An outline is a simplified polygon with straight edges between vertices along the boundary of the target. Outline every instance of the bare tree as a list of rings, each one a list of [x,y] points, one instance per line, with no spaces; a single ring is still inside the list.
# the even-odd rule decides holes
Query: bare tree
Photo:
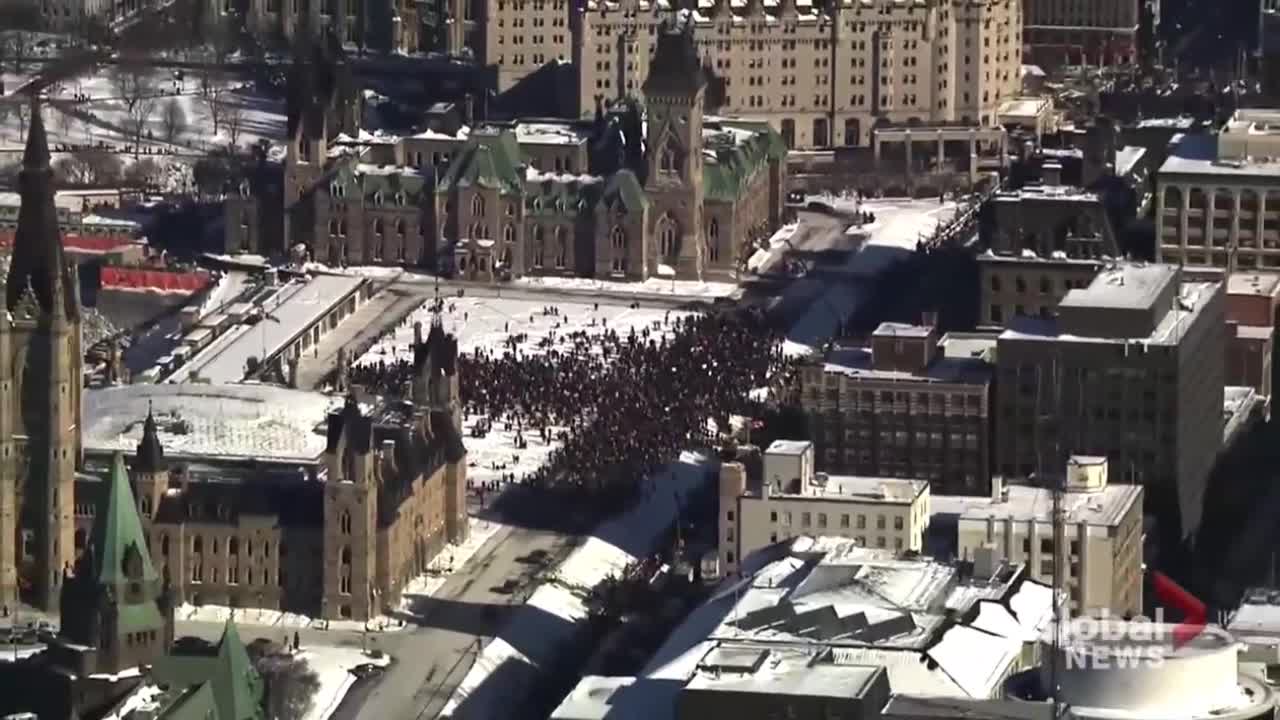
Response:
[[[187,119],[184,109],[177,98],[172,98],[165,103],[162,113],[162,121],[165,140],[169,143],[176,143],[180,135],[186,131],[187,125]]]
[[[154,158],[144,157],[135,161],[125,172],[124,177],[129,185],[151,187],[158,186],[162,181],[164,172],[163,168]]]
[[[318,675],[304,659],[282,654],[269,654],[261,657],[255,662],[255,666],[267,686],[267,716],[281,720],[301,720],[309,711],[313,703],[312,699],[320,685]]]
[[[116,95],[125,105],[126,112],[132,117],[136,108],[144,99],[154,97],[156,93],[153,70],[142,57],[126,56],[119,59],[111,74],[111,85]]]
[[[0,28],[11,31],[8,37],[9,47],[15,70],[21,71],[24,60],[29,59],[34,47],[34,31],[39,29],[41,22],[41,11],[37,0],[11,0],[0,4]]]
[[[155,112],[159,100],[151,95],[139,99],[127,112],[127,126],[133,141],[135,158],[138,156],[143,135],[147,132],[147,126]]]
[[[243,126],[245,115],[243,106],[229,102],[224,106],[224,120],[230,143],[231,146],[237,146]]]
[[[220,132],[227,104],[227,89],[220,79],[209,73],[201,76],[201,91],[208,107],[213,133],[216,137]]]
[[[61,158],[54,163],[54,170],[61,182],[77,185],[107,185],[116,183],[120,179],[122,163],[116,155],[101,149],[81,149]]]

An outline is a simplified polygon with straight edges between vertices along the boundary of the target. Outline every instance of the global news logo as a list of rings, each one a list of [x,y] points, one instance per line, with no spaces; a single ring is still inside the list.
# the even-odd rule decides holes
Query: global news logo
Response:
[[[1157,607],[1152,618],[1121,619],[1103,610],[1091,616],[1080,616],[1064,622],[1058,639],[1062,650],[1066,669],[1114,670],[1159,667],[1167,659],[1202,633],[1206,628],[1207,610],[1204,604],[1164,574],[1153,571],[1152,578],[1156,599],[1162,607]],[[1180,622],[1168,623],[1165,619],[1165,607],[1180,614]]]

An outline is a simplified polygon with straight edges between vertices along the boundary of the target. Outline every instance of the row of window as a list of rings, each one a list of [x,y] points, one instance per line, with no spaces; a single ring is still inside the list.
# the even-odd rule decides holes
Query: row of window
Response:
[[[828,514],[820,512],[817,514],[806,511],[800,513],[800,527],[805,528],[813,527],[822,528],[828,528]],[[839,528],[850,528],[851,517],[856,519],[856,529],[867,529],[867,515],[863,514],[850,515],[846,513],[839,516]],[[779,524],[790,527],[793,519],[791,511],[775,511],[770,511],[770,523]],[[875,519],[876,529],[883,530],[887,529],[887,516],[883,514],[876,514]],[[900,531],[904,529],[904,517],[895,515],[893,519],[893,528]],[[731,510],[727,515],[727,519],[732,523],[734,514]],[[816,525],[813,523],[816,515]]]

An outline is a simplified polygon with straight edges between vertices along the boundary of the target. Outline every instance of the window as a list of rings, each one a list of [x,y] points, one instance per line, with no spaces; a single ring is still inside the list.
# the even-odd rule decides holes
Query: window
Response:
[[[615,225],[610,232],[610,245],[612,249],[611,270],[614,272],[625,272],[627,265],[627,238],[624,229],[620,226]]]
[[[847,514],[841,514],[840,527],[843,528],[850,528],[850,516]]]
[[[503,238],[506,243],[513,243],[515,240],[515,227],[509,224],[503,228]]]
[[[728,522],[732,522],[734,519],[734,511],[730,510],[731,511],[727,511],[726,517]]]
[[[824,513],[819,513],[817,516],[817,526],[820,528],[827,528],[827,515]]]
[[[535,268],[543,268],[545,251],[545,242],[543,228],[539,225],[535,225],[532,229],[532,266]]]
[[[778,513],[775,511],[770,511],[770,522],[776,524],[778,521]]]
[[[352,521],[350,512],[344,510],[340,517],[340,531],[344,534],[351,534]]]
[[[483,197],[477,195],[472,197],[471,208],[473,217],[478,218],[484,216],[485,206]]]
[[[237,538],[231,538],[229,541],[229,545],[228,554],[236,557],[239,553],[239,544]]]
[[[883,515],[877,515],[876,521],[876,528],[882,530],[886,528],[886,517]]]
[[[733,551],[728,551],[726,554],[726,562],[729,564],[733,564],[735,561],[735,555]]]
[[[894,518],[894,530],[902,530],[904,526],[904,520],[902,516],[898,516]]]
[[[660,243],[660,255],[664,258],[673,258],[677,256],[679,251],[679,229],[674,219],[667,215],[660,223],[660,229],[659,233]]]
[[[712,262],[718,262],[720,245],[719,238],[719,227],[717,219],[713,218],[708,222],[706,242],[708,260]]]
[[[861,514],[857,515],[857,529],[866,529],[866,516]]]
[[[801,515],[801,523],[802,527],[811,527],[811,512],[803,512]]]
[[[731,527],[727,529],[726,536],[726,541],[732,542],[735,539],[734,534],[734,529]]]
[[[662,150],[660,161],[660,171],[668,173],[674,173],[678,171],[679,160],[677,151],[673,143],[668,143],[666,147]]]

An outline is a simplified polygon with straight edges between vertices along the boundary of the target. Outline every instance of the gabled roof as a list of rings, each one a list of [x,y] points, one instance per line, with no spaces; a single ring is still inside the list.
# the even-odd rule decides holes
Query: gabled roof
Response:
[[[704,133],[705,152],[714,156],[703,164],[703,181],[705,197],[709,200],[731,201],[738,198],[758,169],[772,161],[785,162],[786,150],[780,136],[765,123],[718,121],[718,129],[710,123]]]
[[[89,568],[101,585],[122,585],[135,581],[126,574],[126,561],[133,553],[137,553],[141,571],[139,580],[143,582],[159,580],[150,558],[122,453],[116,452],[113,462],[105,506],[96,517],[92,535],[93,560],[97,567]]]
[[[221,639],[211,682],[219,720],[248,720],[261,716],[262,678],[255,669],[233,621],[228,620]]]
[[[523,156],[513,134],[508,131],[483,132],[477,131],[469,136],[468,140],[459,151],[438,184],[437,191],[443,191],[474,186],[498,190],[505,194],[521,194],[523,190],[523,178],[520,170],[524,163]]]
[[[647,78],[643,86],[643,91],[646,95],[657,94],[669,94],[692,95],[703,89],[707,83],[706,73],[700,60],[693,36],[693,25],[692,20],[682,17],[673,21],[664,22],[658,31],[657,43]]]
[[[611,177],[602,194],[599,202],[601,206],[611,209],[616,209],[619,205],[628,212],[638,212],[648,207],[649,202],[638,179],[630,169],[622,169]]]

